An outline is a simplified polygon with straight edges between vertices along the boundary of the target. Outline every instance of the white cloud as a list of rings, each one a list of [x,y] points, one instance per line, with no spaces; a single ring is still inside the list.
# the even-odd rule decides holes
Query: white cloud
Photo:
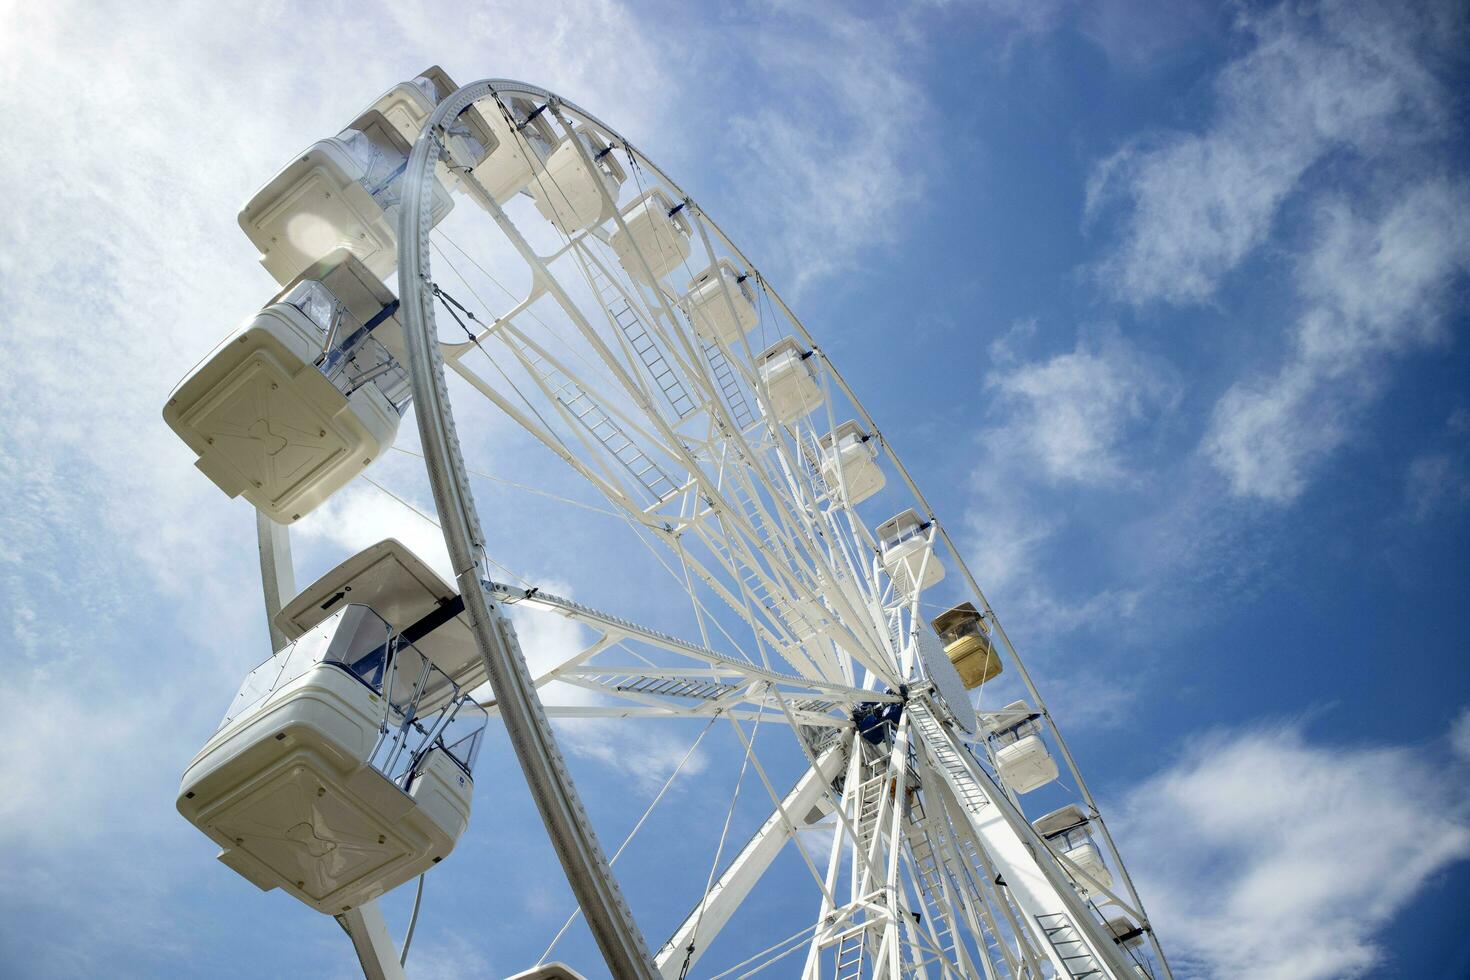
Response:
[[[1014,51],[1014,42],[1067,27],[1089,38],[1101,48],[1114,63],[1130,68],[1144,68],[1161,54],[1209,31],[1218,12],[1202,0],[1177,0],[1165,5],[1141,3],[1136,0],[972,0],[961,5],[966,11],[978,11],[990,34],[1011,35],[1003,48],[1008,55]],[[940,8],[954,6],[950,0],[929,0]]]
[[[395,538],[450,584],[455,580],[442,532],[427,516],[435,512],[432,503],[407,496],[399,489],[393,490],[407,503],[401,503],[365,481],[350,485],[316,511],[303,518],[294,528],[294,539],[309,544],[320,541],[332,545],[332,551],[338,558],[357,553],[386,538]],[[309,583],[300,580],[297,585],[302,588]],[[376,478],[382,475],[374,472],[368,475]]]
[[[1439,871],[1470,856],[1470,801],[1460,780],[1446,777],[1444,765],[1415,747],[1334,747],[1312,744],[1293,723],[1211,735],[1190,747],[1179,762],[1129,794],[1116,829],[1166,949],[1180,976],[1249,977],[1265,980],[1322,980],[1365,976],[1383,961],[1384,951],[1374,935]]]
[[[1209,127],[1198,133],[1167,133],[1131,142],[1098,166],[1088,188],[1088,214],[1094,218],[1108,203],[1126,203],[1122,238],[1114,255],[1097,269],[1101,280],[1117,296],[1131,302],[1199,302],[1211,296],[1222,277],[1266,239],[1278,211],[1312,165],[1343,149],[1363,158],[1395,156],[1437,134],[1446,117],[1445,92],[1425,66],[1422,50],[1454,43],[1459,34],[1451,9],[1401,4],[1386,6],[1328,2],[1305,8],[1284,4],[1264,13],[1242,15],[1241,26],[1254,39],[1251,48],[1222,72],[1215,84],[1216,111]]]
[[[1437,342],[1443,337],[1442,314],[1446,291],[1470,263],[1470,185],[1430,179],[1405,190],[1379,217],[1362,217],[1341,201],[1321,208],[1318,240],[1299,265],[1297,276],[1301,296],[1310,304],[1294,326],[1291,351],[1275,376],[1234,384],[1218,402],[1203,446],[1208,457],[1227,476],[1233,493],[1285,504],[1302,494],[1315,468],[1348,438],[1355,416],[1382,388],[1382,363],[1387,357]]]
[[[1120,336],[1109,333],[1096,342],[1080,338],[1074,350],[1031,364],[1004,364],[987,376],[987,388],[996,392],[1006,420],[982,436],[996,458],[1014,466],[1019,459],[1034,459],[1047,479],[1097,485],[1126,483],[1132,480],[1122,458],[1121,444],[1137,425],[1150,422],[1178,399],[1178,387],[1164,368],[1151,362]]]
[[[1004,607],[1050,636],[1130,615],[1139,597],[1130,591],[1107,589],[1081,600],[1063,601],[1038,577],[1036,565],[1046,546],[1063,525],[1054,512],[1037,502],[1038,489],[1059,486],[1122,488],[1138,486],[1136,441],[1141,443],[1181,395],[1173,370],[1145,355],[1114,332],[1106,331],[1096,338],[1080,337],[1071,351],[1030,362],[1019,361],[1014,348],[1034,332],[1034,323],[1023,321],[990,347],[996,367],[987,375],[986,388],[997,395],[990,410],[996,421],[979,432],[980,462],[971,473],[966,519],[968,562],[985,589],[1004,599]]]
[[[1450,734],[1451,744],[1453,749],[1463,762],[1470,763],[1470,705],[1461,710],[1452,725]]]
[[[1405,475],[1405,499],[1407,510],[1412,519],[1421,523],[1441,513],[1455,509],[1470,502],[1470,474],[1460,459],[1448,452],[1425,452],[1411,460]]]
[[[413,31],[365,8],[349,16],[264,5],[107,8],[68,2],[7,9],[7,29],[0,33],[0,110],[12,132],[33,134],[0,158],[0,179],[18,192],[0,229],[0,353],[9,381],[0,388],[0,614],[7,622],[0,701],[0,736],[11,749],[1,761],[0,836],[7,918],[57,926],[5,953],[18,971],[98,973],[91,951],[149,950],[140,959],[163,973],[183,970],[181,942],[210,944],[207,921],[180,927],[180,896],[200,897],[214,883],[207,844],[172,811],[178,776],[219,717],[241,675],[268,654],[257,586],[253,510],[211,487],[159,416],[168,391],[205,352],[276,290],[234,222],[239,203],[306,143],[340,127],[383,89],[451,52],[450,72],[525,73],[533,81],[563,82],[620,125],[643,126],[667,105],[664,62],[627,10],[594,0],[576,7],[423,11]],[[299,537],[305,557],[329,563],[392,532],[443,567],[439,534],[368,488],[351,489]],[[248,886],[233,880],[212,902],[250,901]],[[286,924],[301,911],[284,902],[264,907]],[[638,71],[606,71],[621,55],[638,58]],[[98,895],[110,910],[102,927],[89,924]]]
[[[927,97],[905,70],[916,49],[904,41],[903,23],[855,16],[842,9],[787,7],[780,12],[788,20],[755,50],[759,68],[778,92],[803,92],[800,97],[783,97],[731,119],[738,186],[763,190],[762,206],[740,215],[730,231],[751,227],[763,241],[765,254],[774,254],[775,264],[753,254],[754,260],[770,267],[780,266],[796,289],[850,266],[862,250],[893,241],[904,211],[923,191],[921,173],[908,156],[923,151],[923,136],[934,117]]]

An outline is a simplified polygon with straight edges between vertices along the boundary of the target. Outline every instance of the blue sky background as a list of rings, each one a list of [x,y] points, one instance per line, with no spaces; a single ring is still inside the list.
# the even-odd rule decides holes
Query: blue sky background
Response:
[[[210,346],[275,291],[234,220],[240,204],[303,145],[335,131],[387,86],[438,62],[456,78],[516,77],[560,91],[624,131],[686,186],[774,281],[851,381],[953,531],[1042,686],[1107,814],[1181,977],[1470,977],[1470,568],[1470,357],[1464,340],[1470,241],[1465,16],[1453,3],[1153,4],[1120,0],[913,4],[857,11],[831,4],[618,4],[576,0],[558,5],[279,5],[7,4],[0,42],[0,114],[12,132],[0,169],[9,198],[0,231],[0,406],[0,620],[11,630],[0,657],[0,974],[17,977],[352,976],[355,962],[337,926],[278,893],[260,894],[213,860],[213,846],[173,812],[178,775],[214,726],[244,672],[266,656],[249,505],[217,494],[158,416],[168,390]],[[471,833],[431,881],[411,963],[419,977],[505,975],[533,963],[571,905],[503,741],[483,753]],[[669,616],[669,594],[645,589],[621,527],[568,525],[532,497],[477,486],[497,557],[536,580],[651,622]],[[635,911],[656,945],[703,883],[739,757],[732,733],[717,728],[622,870]],[[609,848],[618,841],[698,730],[564,728],[576,775]],[[299,528],[299,582],[389,533],[432,555],[437,531],[357,485]],[[497,473],[531,482],[572,484],[502,421],[474,416],[475,449]],[[812,894],[774,888],[744,922],[774,939],[812,916]],[[372,475],[428,502],[411,459],[390,457]],[[562,629],[528,621],[524,641],[533,659],[577,641]],[[585,932],[572,932],[559,954],[595,976],[601,967]],[[751,793],[735,833],[748,832],[766,809]],[[773,778],[794,779],[798,762],[772,749]],[[401,929],[404,895],[386,904]]]

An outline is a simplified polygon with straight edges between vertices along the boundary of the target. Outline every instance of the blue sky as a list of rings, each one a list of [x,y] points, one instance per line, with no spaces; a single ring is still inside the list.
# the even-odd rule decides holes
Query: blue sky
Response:
[[[172,810],[178,777],[248,669],[270,653],[259,609],[250,507],[217,494],[158,416],[167,391],[209,347],[275,291],[234,220],[239,204],[300,147],[339,128],[388,85],[439,62],[456,78],[516,77],[557,90],[623,130],[692,192],[778,285],[858,391],[961,544],[1045,692],[1107,813],[1181,977],[1470,976],[1470,667],[1470,358],[1464,342],[1470,239],[1464,15],[1451,4],[937,3],[856,11],[838,6],[573,3],[320,7],[307,16],[284,5],[16,4],[0,43],[0,107],[14,134],[0,170],[11,193],[0,235],[0,404],[0,621],[8,625],[0,705],[0,960],[8,977],[352,976],[351,950],[334,924],[277,893],[260,894],[213,860],[213,847]],[[571,906],[502,740],[481,755],[474,823],[454,859],[433,874],[412,962],[422,977],[506,975],[534,961]],[[663,597],[632,587],[619,528],[564,526],[533,497],[477,487],[499,559],[581,598],[656,622]],[[714,732],[646,848],[630,848],[623,880],[651,941],[660,942],[694,896],[666,887],[673,868],[705,874],[739,751]],[[610,730],[565,728],[573,766],[606,842],[619,839],[696,733]],[[300,582],[389,532],[433,553],[437,531],[357,485],[299,529]],[[566,479],[502,422],[483,416],[475,438],[499,474]],[[810,897],[772,894],[752,925],[810,915]],[[385,460],[372,475],[429,500],[407,458]],[[554,650],[577,638],[526,622],[527,650]],[[574,930],[560,954],[595,975],[596,950]],[[398,894],[386,903],[396,929],[407,910]]]

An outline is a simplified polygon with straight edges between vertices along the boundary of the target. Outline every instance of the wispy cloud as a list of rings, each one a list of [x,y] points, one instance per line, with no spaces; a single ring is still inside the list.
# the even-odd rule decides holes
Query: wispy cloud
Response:
[[[1098,280],[1117,297],[1135,304],[1159,300],[1188,304],[1209,299],[1224,276],[1265,240],[1280,209],[1311,167],[1338,151],[1369,159],[1397,155],[1440,134],[1448,114],[1446,91],[1426,64],[1460,35],[1452,8],[1430,4],[1369,5],[1328,1],[1304,9],[1291,4],[1241,16],[1239,27],[1250,39],[1249,49],[1220,74],[1214,85],[1215,111],[1211,123],[1198,131],[1160,133],[1132,141],[1098,165],[1088,187],[1088,214],[1095,220],[1108,205],[1123,204],[1122,231],[1114,253],[1097,267]]]
[[[1000,397],[996,411],[1004,419],[981,436],[993,455],[1014,465],[1021,461],[1034,462],[1048,481],[1111,486],[1132,481],[1134,471],[1122,459],[1122,444],[1139,426],[1155,420],[1179,398],[1179,387],[1167,367],[1146,357],[1115,331],[1105,331],[1096,340],[1081,336],[1073,350],[1044,360],[1025,363],[1005,363],[987,376],[986,386]]]
[[[1082,331],[1071,350],[1025,361],[1017,351],[1033,334],[1035,325],[1023,321],[990,347],[995,367],[986,377],[986,389],[996,394],[988,409],[989,423],[977,433],[980,461],[971,474],[965,524],[969,562],[984,587],[1002,601],[1010,616],[1027,623],[1034,636],[1050,637],[1129,618],[1137,607],[1140,593],[1129,587],[1108,587],[1080,597],[1061,598],[1041,574],[1048,548],[1067,523],[1046,501],[1048,492],[1111,492],[1140,489],[1156,431],[1180,396],[1179,382],[1170,366],[1143,353],[1112,329]]]
[[[783,8],[784,29],[772,32],[755,50],[756,62],[775,92],[803,91],[801,98],[777,98],[739,114],[731,123],[736,148],[735,173],[742,187],[763,187],[767,196],[761,208],[741,215],[732,224],[752,229],[774,253],[785,280],[800,288],[851,265],[863,251],[892,242],[906,208],[923,194],[922,176],[907,158],[923,151],[924,133],[935,117],[927,95],[914,80],[908,62],[922,53],[901,25],[902,17],[864,19],[835,6]]]
[[[1303,492],[1314,470],[1348,438],[1359,411],[1380,392],[1384,381],[1383,362],[1392,356],[1442,340],[1445,293],[1470,263],[1470,186],[1434,178],[1409,188],[1379,215],[1364,216],[1340,199],[1320,208],[1318,241],[1297,267],[1298,288],[1308,307],[1293,326],[1290,355],[1273,376],[1235,383],[1218,402],[1204,444],[1205,453],[1227,478],[1235,494],[1280,503],[1291,502]]]
[[[1120,840],[1177,970],[1182,976],[1259,978],[1263,980],[1322,980],[1365,976],[1383,963],[1386,953],[1376,933],[1423,888],[1432,875],[1470,856],[1470,798],[1465,794],[1464,771],[1446,773],[1444,761],[1415,746],[1342,747],[1314,744],[1294,722],[1215,733],[1192,744],[1177,763],[1130,792],[1117,825]]]
[[[1451,726],[1450,737],[1452,748],[1465,763],[1470,763],[1470,706],[1466,706],[1458,715]]]

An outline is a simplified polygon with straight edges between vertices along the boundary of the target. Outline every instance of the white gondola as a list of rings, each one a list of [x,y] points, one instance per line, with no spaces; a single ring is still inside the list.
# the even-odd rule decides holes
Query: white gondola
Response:
[[[1106,917],[1106,926],[1118,944],[1126,948],[1136,948],[1142,945],[1146,934],[1144,930],[1140,929],[1126,913],[1120,912]]]
[[[397,539],[385,539],[344,561],[307,587],[281,609],[273,622],[289,640],[302,636],[348,601],[368,605],[396,630],[404,630],[440,612],[443,621],[430,632],[414,640],[416,648],[459,689],[470,691],[486,681],[485,670],[456,590]]]
[[[354,604],[338,610],[249,674],[222,724],[186,769],[176,804],[181,813],[222,848],[219,860],[265,891],[278,887],[320,912],[336,915],[351,909],[430,869],[452,851],[469,821],[475,756],[486,720],[484,710],[440,675],[419,651],[366,606]],[[451,691],[430,708],[425,691]]]
[[[396,214],[401,191],[402,171],[412,146],[380,112],[370,109],[335,137],[316,142],[263,187],[240,211],[239,224],[259,252],[261,265],[281,284],[293,282],[304,270],[338,248],[350,248],[375,275],[386,278],[396,266]],[[442,182],[435,182],[431,213],[435,224],[452,208],[452,198]]]
[[[376,335],[401,343],[392,294],[347,250],[315,266],[221,344],[174,389],[163,411],[165,421],[198,456],[196,466],[229,496],[242,495],[277,523],[291,523],[313,509],[379,457],[392,443],[411,396],[406,369]]]
[[[634,279],[651,286],[684,263],[690,257],[693,228],[681,205],[676,206],[660,188],[653,188],[636,199],[621,211],[624,225],[613,232],[610,243],[624,270]]]
[[[922,520],[916,511],[908,509],[878,526],[875,531],[883,566],[898,588],[907,595],[929,588],[943,579],[945,572],[943,565],[933,552],[934,529],[932,523]]]
[[[1057,779],[1059,771],[1040,734],[1039,716],[1032,712],[1023,700],[1008,705],[992,717],[990,739],[997,747],[994,752],[995,764],[1003,781],[1010,789],[1019,794],[1029,793]]]
[[[545,162],[544,169],[534,177],[528,187],[540,214],[569,237],[590,228],[599,226],[611,219],[621,185],[626,179],[626,173],[601,137],[585,128],[577,128],[557,145]]]
[[[706,341],[716,341],[731,347],[738,345],[743,335],[755,327],[759,319],[756,303],[757,298],[749,276],[739,272],[728,259],[720,258],[718,262],[694,278],[679,304],[690,318],[696,333]]]
[[[368,110],[381,113],[410,145],[417,139],[434,107],[460,87],[437,65],[427,69],[411,80],[399,83],[379,97]],[[449,127],[448,147],[457,164],[472,167],[484,161],[498,146],[498,139],[478,109],[472,106],[457,117]],[[436,164],[436,172],[446,186],[455,187],[458,179],[442,160]]]
[[[885,475],[877,460],[879,441],[870,436],[856,421],[850,420],[842,423],[819,440],[822,453],[821,476],[829,492],[834,495],[845,489],[847,503],[855,505],[870,498],[882,489],[887,481]]]
[[[757,361],[760,376],[769,396],[769,409],[779,423],[789,424],[807,415],[823,403],[824,397],[821,385],[813,368],[815,361],[814,352],[805,348],[792,337],[783,337],[760,354]]]
[[[1112,889],[1113,878],[1096,844],[1092,841],[1088,819],[1076,804],[1068,804],[1033,821],[1033,828],[1074,865],[1102,887]],[[1097,891],[1086,881],[1078,877],[1075,882],[1081,895],[1085,898]]]
[[[527,98],[506,96],[481,103],[477,108],[495,140],[496,146],[486,158],[472,169],[474,177],[502,206],[528,188],[541,170],[557,143],[557,138],[545,113],[537,113],[537,106]]]

